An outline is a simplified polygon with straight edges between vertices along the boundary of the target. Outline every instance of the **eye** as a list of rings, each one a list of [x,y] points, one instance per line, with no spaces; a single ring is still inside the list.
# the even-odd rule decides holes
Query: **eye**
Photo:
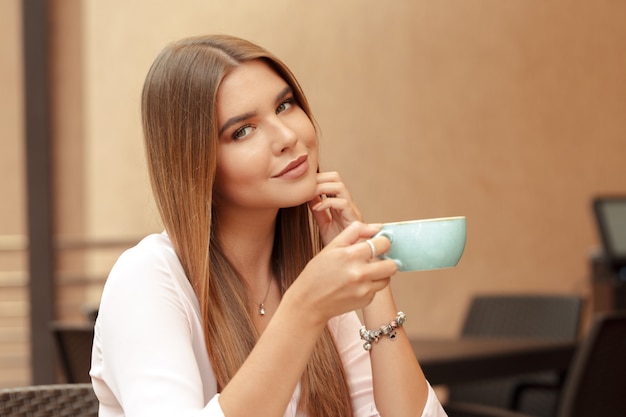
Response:
[[[282,102],[277,108],[276,111],[277,114],[285,111],[292,107],[295,103],[295,101],[293,97],[291,97]]]
[[[235,140],[240,140],[242,139],[252,132],[253,126],[249,125],[244,125],[236,130],[232,135],[232,139]]]

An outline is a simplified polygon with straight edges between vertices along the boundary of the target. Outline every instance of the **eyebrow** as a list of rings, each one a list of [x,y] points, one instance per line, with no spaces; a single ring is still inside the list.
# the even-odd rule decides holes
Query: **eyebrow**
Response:
[[[278,102],[284,99],[288,95],[293,93],[291,86],[287,85],[276,97],[275,101]]]
[[[256,115],[256,112],[248,112],[228,119],[220,129],[219,128],[218,136],[222,136],[225,130],[226,130],[232,126],[250,118]]]
[[[257,112],[248,112],[240,115],[234,116],[228,119],[220,129],[219,128],[218,136],[221,136],[224,132],[226,130],[232,126],[255,116]],[[279,102],[280,101],[293,92],[291,86],[287,85],[276,97],[275,102]]]

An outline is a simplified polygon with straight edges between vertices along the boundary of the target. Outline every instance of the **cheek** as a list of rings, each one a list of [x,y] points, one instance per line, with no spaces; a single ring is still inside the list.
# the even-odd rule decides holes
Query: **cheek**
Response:
[[[249,149],[245,152],[235,152],[232,148],[220,153],[218,157],[214,189],[222,194],[229,193],[235,190],[246,188],[246,186],[254,186],[255,182],[263,175],[263,168],[265,165],[258,152]]]
[[[247,183],[240,172],[230,170],[218,167],[216,174],[215,181],[213,189],[215,202],[219,205],[232,203],[240,200],[242,193],[245,193],[245,188],[241,187]]]
[[[214,187],[217,192],[223,195],[224,193],[233,188],[233,184],[237,181],[237,170],[235,169],[234,161],[231,161],[232,157],[226,152],[220,152],[217,162],[215,182]]]
[[[300,133],[299,135],[300,139],[307,148],[311,150],[317,151],[317,147],[318,143],[317,138],[317,133],[312,122],[305,115],[305,120],[302,121],[300,129]]]
[[[245,179],[245,172],[240,169],[233,169],[235,168],[232,164],[224,163],[225,164],[218,163],[216,173],[215,186],[218,190],[223,191],[235,188],[237,184],[243,182]],[[246,165],[242,164],[243,169]]]

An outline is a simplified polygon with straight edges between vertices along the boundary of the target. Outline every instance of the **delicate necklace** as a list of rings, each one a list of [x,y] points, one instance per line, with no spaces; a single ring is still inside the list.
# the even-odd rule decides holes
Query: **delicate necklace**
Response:
[[[264,316],[266,312],[265,307],[264,305],[268,296],[272,281],[272,277],[270,275],[269,283],[264,297],[261,303],[259,303],[259,309],[258,311],[261,316]]]

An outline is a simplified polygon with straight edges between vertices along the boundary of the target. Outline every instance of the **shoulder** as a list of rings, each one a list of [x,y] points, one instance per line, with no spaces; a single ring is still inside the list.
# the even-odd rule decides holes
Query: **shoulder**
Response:
[[[108,277],[107,283],[121,279],[128,280],[126,279],[140,280],[147,277],[164,274],[167,275],[184,275],[184,271],[177,257],[169,237],[164,233],[159,234],[152,234],[145,237],[135,246],[124,251],[115,263]]]
[[[136,297],[141,294],[143,299],[150,295],[158,295],[181,298],[196,304],[197,300],[170,240],[166,233],[148,235],[135,246],[122,253],[111,270],[105,284],[103,299],[113,292],[116,298],[126,294]]]
[[[151,234],[145,237],[134,246],[124,251],[119,258],[114,267],[125,266],[123,267],[134,266],[138,266],[144,264],[151,264],[155,262],[162,264],[180,264],[177,257],[170,239],[165,232],[158,234]]]

